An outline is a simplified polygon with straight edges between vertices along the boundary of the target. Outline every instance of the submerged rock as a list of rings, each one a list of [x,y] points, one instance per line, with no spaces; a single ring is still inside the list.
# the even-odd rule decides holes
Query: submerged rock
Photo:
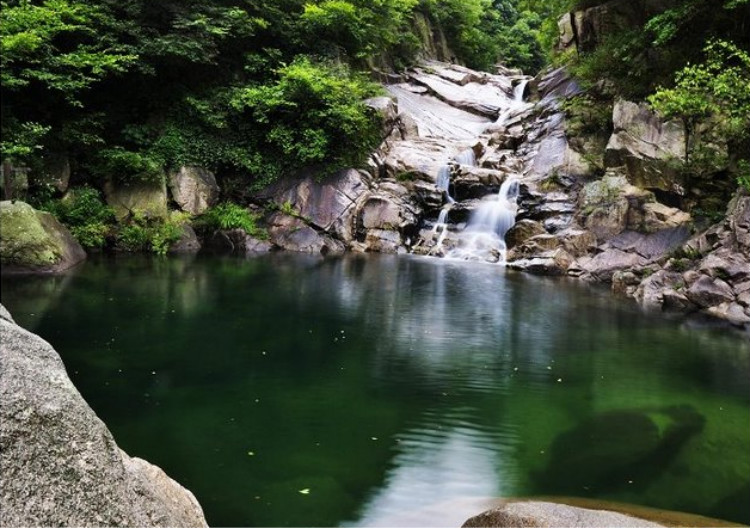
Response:
[[[108,429],[85,402],[68,377],[60,357],[51,346],[39,337],[16,325],[6,310],[0,306],[0,330],[2,334],[0,345],[0,463],[0,526],[158,526],[207,527],[201,508],[192,493],[171,479],[159,468],[139,459],[130,457],[119,448]]]
[[[558,435],[550,447],[550,461],[544,472],[539,475],[540,482],[549,493],[577,495],[583,491],[601,493],[622,488],[643,489],[669,467],[670,462],[687,442],[704,428],[705,418],[689,405],[656,409],[639,409],[610,411],[594,415],[573,428]]]
[[[63,271],[86,259],[86,254],[82,247],[72,236],[66,227],[59,223],[55,217],[46,212],[36,210],[26,203],[18,201],[1,201],[0,206],[0,259],[3,273],[51,273]]]

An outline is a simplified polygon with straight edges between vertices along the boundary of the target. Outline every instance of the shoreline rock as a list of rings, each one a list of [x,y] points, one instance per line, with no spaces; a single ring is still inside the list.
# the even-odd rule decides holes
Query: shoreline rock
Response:
[[[192,493],[167,476],[161,469],[143,460],[129,456],[120,449],[106,426],[86,403],[69,378],[60,357],[52,347],[38,336],[16,325],[7,310],[0,304],[0,366],[0,490],[0,526],[145,526],[207,527],[202,510]]]
[[[500,505],[470,518],[463,524],[462,528],[486,527],[507,528],[527,527],[532,528],[581,528],[620,527],[624,528],[637,527],[674,527],[681,526],[704,527],[734,527],[743,525],[692,514],[665,510],[660,510],[642,506],[590,499],[559,497],[550,498],[544,497],[537,499],[511,499],[499,501]]]

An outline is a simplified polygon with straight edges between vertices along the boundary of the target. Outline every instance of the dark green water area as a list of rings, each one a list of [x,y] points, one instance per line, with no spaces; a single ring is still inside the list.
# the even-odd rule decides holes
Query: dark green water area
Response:
[[[457,525],[478,510],[465,506],[480,498],[548,495],[597,498],[707,515],[728,520],[750,523],[750,348],[747,338],[721,328],[696,328],[683,320],[642,313],[634,303],[579,283],[514,274],[497,266],[381,256],[332,259],[282,254],[253,258],[202,256],[188,258],[104,257],[91,260],[71,274],[61,277],[3,279],[2,300],[19,323],[51,342],[60,353],[74,383],[128,453],[152,461],[197,495],[211,526]]]

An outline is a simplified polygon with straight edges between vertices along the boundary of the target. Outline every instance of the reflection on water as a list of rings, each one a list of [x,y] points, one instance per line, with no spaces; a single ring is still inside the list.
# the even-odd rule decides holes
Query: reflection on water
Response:
[[[634,305],[614,299],[609,293],[562,281],[517,275],[492,265],[382,256],[329,259],[293,255],[271,255],[253,259],[206,257],[163,260],[138,257],[93,260],[69,277],[3,280],[2,300],[21,324],[31,326],[59,350],[74,381],[126,451],[155,462],[196,494],[212,525],[455,525],[479,511],[490,497],[559,494],[623,501],[749,522],[750,510],[744,500],[750,473],[750,352],[747,341],[725,332],[692,329],[680,323],[640,313]]]

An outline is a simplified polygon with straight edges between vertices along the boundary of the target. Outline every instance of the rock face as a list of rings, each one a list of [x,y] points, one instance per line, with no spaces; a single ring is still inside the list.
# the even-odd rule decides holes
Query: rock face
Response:
[[[674,6],[677,0],[611,0],[600,5],[566,14],[559,20],[558,25],[560,35],[558,48],[565,49],[575,45],[579,51],[590,51],[607,36],[623,29],[640,27],[652,17]]]
[[[9,526],[207,526],[201,508],[192,494],[167,476],[162,470],[142,460],[130,457],[120,450],[106,427],[86,403],[71,382],[57,353],[42,339],[16,325],[4,308],[0,307],[0,330],[3,335],[0,344],[0,419],[0,476],[2,487],[0,498],[0,525]]]
[[[172,197],[182,210],[194,215],[200,215],[210,207],[216,204],[219,197],[219,188],[213,173],[200,167],[183,166],[177,172],[170,174],[169,185]]]
[[[138,215],[148,218],[166,218],[168,214],[166,182],[133,182],[129,184],[120,184],[110,180],[104,185],[104,193],[107,204],[112,207],[118,221],[122,221],[132,216]]]
[[[534,501],[524,501],[522,502],[510,502],[499,508],[487,511],[469,519],[463,524],[463,528],[484,527],[513,528],[523,527],[538,528],[596,528],[605,526],[626,528],[633,527],[660,527],[664,525],[615,512],[589,509],[548,502]]]
[[[29,205],[23,202],[2,201],[0,205],[0,256],[3,273],[51,273],[63,271],[75,265],[85,259],[86,253],[66,228],[49,213],[35,210]]]
[[[607,145],[605,155],[605,163],[607,167],[625,167],[628,182],[643,188],[652,188],[682,194],[682,183],[677,171],[669,164],[671,160],[683,160],[685,155],[685,135],[682,125],[675,121],[664,122],[644,104],[638,104],[622,100],[618,100],[615,105],[613,113],[613,121],[614,131]]]

